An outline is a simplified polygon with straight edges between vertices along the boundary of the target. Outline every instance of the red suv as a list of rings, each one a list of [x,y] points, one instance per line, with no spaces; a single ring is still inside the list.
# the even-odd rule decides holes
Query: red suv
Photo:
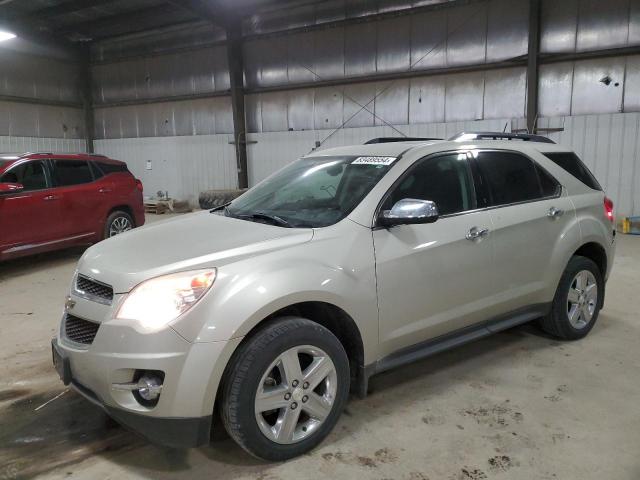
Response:
[[[0,154],[0,261],[25,255],[73,246],[94,243],[145,223],[142,194],[142,183],[129,172],[125,163],[99,155],[83,154],[26,153],[22,154]]]

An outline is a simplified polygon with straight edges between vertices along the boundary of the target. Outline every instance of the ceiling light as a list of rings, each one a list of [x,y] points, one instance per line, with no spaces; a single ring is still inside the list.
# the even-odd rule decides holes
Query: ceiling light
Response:
[[[16,37],[16,35],[10,32],[0,30],[0,42],[12,39]]]

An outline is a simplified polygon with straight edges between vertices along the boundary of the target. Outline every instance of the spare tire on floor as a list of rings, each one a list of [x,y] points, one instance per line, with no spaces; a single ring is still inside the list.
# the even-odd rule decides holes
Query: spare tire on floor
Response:
[[[246,191],[246,189],[227,189],[225,190],[210,190],[204,191],[199,194],[199,205],[201,209],[209,209],[217,207],[233,200]]]

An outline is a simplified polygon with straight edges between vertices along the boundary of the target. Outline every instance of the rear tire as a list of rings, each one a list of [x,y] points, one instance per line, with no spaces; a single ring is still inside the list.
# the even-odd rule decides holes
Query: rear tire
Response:
[[[541,326],[543,330],[552,335],[565,340],[575,340],[585,337],[595,325],[604,299],[604,282],[602,274],[596,264],[590,259],[580,256],[573,256],[569,262],[560,280],[552,305],[551,312],[541,320]]]
[[[103,239],[109,238],[129,230],[135,227],[134,221],[130,214],[124,211],[114,211],[107,217],[103,234]]]
[[[316,446],[330,433],[342,412],[348,396],[350,377],[348,358],[340,341],[325,327],[306,319],[295,317],[284,317],[269,324],[241,345],[227,366],[223,382],[221,416],[227,432],[245,450],[256,457],[271,461],[281,461],[304,454]]]

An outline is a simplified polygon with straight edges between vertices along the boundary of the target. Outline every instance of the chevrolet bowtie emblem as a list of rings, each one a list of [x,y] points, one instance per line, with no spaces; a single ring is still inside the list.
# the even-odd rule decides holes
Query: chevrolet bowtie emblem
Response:
[[[68,296],[67,295],[65,302],[65,306],[64,304],[65,311],[67,311],[73,308],[76,304],[77,303],[73,300]]]

